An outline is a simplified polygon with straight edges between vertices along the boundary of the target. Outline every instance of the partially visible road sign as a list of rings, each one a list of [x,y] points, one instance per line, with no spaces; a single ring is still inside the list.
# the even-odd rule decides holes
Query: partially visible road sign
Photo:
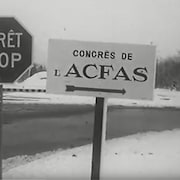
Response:
[[[0,83],[9,83],[13,82],[31,65],[32,47],[32,37],[16,19],[12,17],[1,17],[0,20]]]
[[[139,45],[127,44],[109,43],[87,42],[67,40],[50,40],[49,45],[47,75],[47,92],[52,93],[90,96],[101,97],[113,97],[133,99],[153,99],[153,93],[155,77],[155,46],[149,45]]]
[[[2,103],[3,99],[3,88],[1,83],[0,85],[0,179],[2,179],[2,123],[3,125],[2,121],[3,123],[2,118],[2,107],[3,101]]]

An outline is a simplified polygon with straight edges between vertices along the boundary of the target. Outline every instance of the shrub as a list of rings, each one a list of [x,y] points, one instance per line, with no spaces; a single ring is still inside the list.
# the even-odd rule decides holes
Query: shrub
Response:
[[[156,88],[166,88],[170,89],[174,88],[178,90],[180,90],[180,52],[178,52],[177,55],[165,58],[165,59],[160,61],[157,63],[156,72]]]

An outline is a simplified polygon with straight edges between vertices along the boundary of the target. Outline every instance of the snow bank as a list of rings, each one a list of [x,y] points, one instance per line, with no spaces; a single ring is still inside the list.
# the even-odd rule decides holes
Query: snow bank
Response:
[[[4,103],[12,103],[10,102],[17,103],[34,103],[61,104],[89,104],[94,105],[95,103],[95,97],[75,96],[60,95],[41,93],[36,93],[16,92],[12,92],[10,93],[4,93]],[[124,106],[143,107],[173,107],[180,108],[180,92],[161,89],[155,89],[154,94],[154,99],[153,101],[135,100],[109,98],[108,101],[108,105],[120,105]]]
[[[176,129],[171,131],[142,133],[120,138],[107,141],[106,145],[103,148],[102,171],[102,179],[104,180],[116,178],[131,179],[156,179],[180,179],[180,143],[179,139],[180,135],[180,129]],[[87,145],[80,147],[71,149],[64,151],[57,152],[47,157],[42,158],[18,167],[11,169],[3,174],[3,177],[9,179],[13,178],[20,179],[39,179],[43,180],[48,179],[63,179],[67,180],[80,179],[86,180],[90,179],[91,171],[92,145]]]
[[[49,103],[68,104],[95,104],[95,98],[91,97],[75,96],[60,95],[41,93],[11,92],[13,93],[4,93],[4,102],[10,102],[19,103],[17,102],[24,103]],[[116,105],[146,107],[175,107],[180,108],[180,92],[176,91],[172,91],[163,89],[155,89],[154,94],[154,100],[152,101],[139,100],[117,99],[119,98],[115,99],[109,98],[108,101],[109,105]],[[47,73],[48,72],[44,71],[35,74],[23,82],[21,83],[17,83],[9,85],[10,84],[5,84],[4,87],[6,88],[10,88],[10,87],[14,88],[37,89],[46,89]]]
[[[180,92],[178,91],[173,91],[166,89],[155,89],[154,92],[154,99],[152,101],[136,100],[131,100],[125,99],[127,100],[119,99],[109,99],[109,104],[114,105],[134,106],[143,107],[173,107],[180,108]]]
[[[24,89],[22,88],[27,89],[45,89],[46,87],[47,76],[47,72],[45,71],[40,72],[36,73],[22,82],[18,83],[20,82],[8,83],[4,83],[3,86],[5,88],[15,88],[20,89],[20,88]]]
[[[21,83],[23,87],[28,88],[38,88],[45,89],[46,87],[47,76],[47,72],[46,71],[42,71],[42,72],[37,73],[30,77],[25,80],[24,82],[20,83],[20,85]]]

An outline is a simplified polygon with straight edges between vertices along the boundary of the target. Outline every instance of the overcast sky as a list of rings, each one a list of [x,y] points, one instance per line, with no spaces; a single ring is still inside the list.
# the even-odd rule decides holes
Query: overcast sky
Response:
[[[91,41],[111,42],[143,44],[148,44],[152,43],[157,46],[157,56],[164,57],[175,54],[180,48],[180,0],[0,0],[0,16],[15,16],[19,22],[23,24],[32,35],[34,40],[33,61],[46,64],[47,56],[48,38],[54,38],[67,39]]]

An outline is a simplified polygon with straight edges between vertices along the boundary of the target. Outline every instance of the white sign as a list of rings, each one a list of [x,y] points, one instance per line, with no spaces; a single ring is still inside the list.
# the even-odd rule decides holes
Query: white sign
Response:
[[[155,81],[155,46],[149,45],[120,44],[116,43],[83,42],[81,41],[63,40],[49,40],[49,44],[47,76],[47,92],[51,93],[73,95],[78,95],[102,97],[113,97],[133,99],[152,99]]]

